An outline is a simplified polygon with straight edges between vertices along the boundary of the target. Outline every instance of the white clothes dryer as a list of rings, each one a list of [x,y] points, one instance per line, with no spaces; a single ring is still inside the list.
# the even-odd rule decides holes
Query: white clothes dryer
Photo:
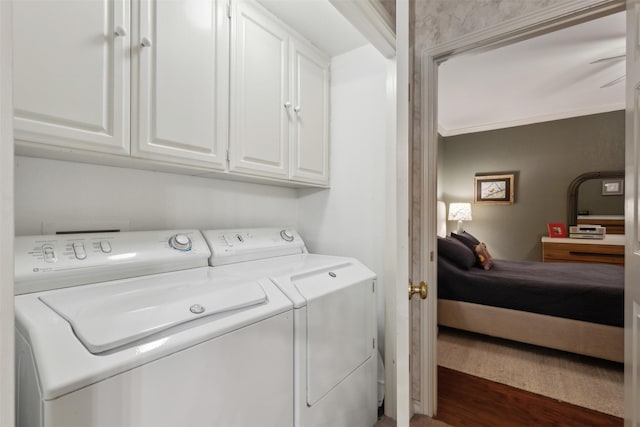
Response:
[[[292,301],[294,308],[294,327],[295,331],[294,360],[295,401],[294,418],[296,427],[371,427],[377,421],[377,365],[376,320],[376,275],[354,258],[309,254],[302,239],[294,230],[267,229],[212,230],[203,232],[212,252],[210,263],[217,271],[244,277],[257,277],[268,276]]]
[[[201,426],[240,427],[261,426],[280,427],[293,425],[293,326],[292,303],[271,281],[243,278],[207,267],[210,251],[198,230],[16,237],[16,388],[17,426],[22,427],[172,427]]]

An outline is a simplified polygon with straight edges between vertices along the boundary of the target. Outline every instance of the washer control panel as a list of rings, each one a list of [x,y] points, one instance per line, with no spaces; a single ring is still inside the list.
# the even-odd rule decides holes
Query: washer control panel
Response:
[[[252,229],[216,230],[203,231],[203,233],[212,251],[210,265],[214,266],[261,259],[273,257],[306,252],[305,245],[300,236],[295,230],[284,228],[256,228]]]
[[[166,231],[118,232],[29,236],[18,236],[15,240],[15,272],[16,294],[116,279],[207,265],[210,251],[200,232],[196,230],[170,230]]]
[[[83,260],[87,259],[87,253],[84,241],[70,241],[63,243],[49,238],[46,243],[42,244],[40,248],[36,242],[33,249],[27,253],[36,259],[42,259],[48,263],[57,263],[60,257],[72,259]],[[96,252],[107,253],[111,253],[111,244],[109,240],[101,240],[97,242],[93,242],[92,246]]]

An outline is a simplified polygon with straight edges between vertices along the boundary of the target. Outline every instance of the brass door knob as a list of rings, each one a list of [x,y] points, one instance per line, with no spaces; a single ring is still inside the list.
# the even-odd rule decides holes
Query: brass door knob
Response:
[[[413,286],[412,282],[410,280],[408,289],[409,293],[409,299],[411,299],[414,294],[419,294],[421,299],[426,299],[428,294],[428,291],[427,284],[423,281],[422,280],[418,286]]]

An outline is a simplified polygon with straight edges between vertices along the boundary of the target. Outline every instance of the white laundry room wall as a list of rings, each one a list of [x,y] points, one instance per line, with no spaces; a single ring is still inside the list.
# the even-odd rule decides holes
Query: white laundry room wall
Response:
[[[385,241],[386,177],[387,123],[389,117],[387,87],[387,71],[388,61],[371,44],[332,58],[331,64],[331,117],[330,190],[300,189],[298,228],[310,251],[314,253],[354,257],[360,260],[378,275],[378,340],[380,352],[384,354],[384,286],[383,282]]]
[[[15,226],[17,235],[42,234],[42,222],[62,221],[66,223],[93,221],[114,222],[124,221],[128,223],[131,231],[179,228],[191,228],[202,229],[236,227],[281,226],[296,226],[298,201],[295,189],[281,187],[215,179],[209,179],[176,174],[26,157],[15,157]]]

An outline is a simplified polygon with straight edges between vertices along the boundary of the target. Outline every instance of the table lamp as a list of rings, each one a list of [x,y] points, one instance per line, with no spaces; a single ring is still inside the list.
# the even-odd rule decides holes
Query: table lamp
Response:
[[[463,221],[468,221],[472,220],[471,205],[470,203],[449,203],[449,211],[448,220],[456,221],[457,219],[458,223],[456,233],[460,234],[464,231],[463,226]]]

